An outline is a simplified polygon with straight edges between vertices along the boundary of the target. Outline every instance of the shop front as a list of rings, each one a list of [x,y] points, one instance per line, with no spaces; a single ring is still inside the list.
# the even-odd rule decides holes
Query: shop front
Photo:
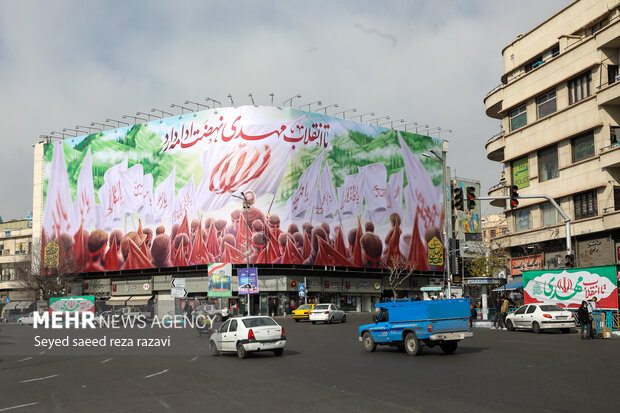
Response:
[[[115,310],[122,307],[138,307],[142,311],[153,314],[155,302],[153,299],[153,279],[150,277],[143,277],[136,279],[111,280],[111,290],[110,297],[104,304]]]

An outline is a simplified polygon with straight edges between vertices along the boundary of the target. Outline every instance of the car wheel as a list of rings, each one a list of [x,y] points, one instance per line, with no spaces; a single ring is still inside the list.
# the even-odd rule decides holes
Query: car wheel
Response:
[[[458,346],[458,341],[456,340],[450,340],[452,341],[447,341],[440,343],[440,347],[445,354],[451,354],[455,352]]]
[[[345,323],[346,321],[346,315],[343,315],[342,319],[342,323]]]
[[[511,320],[507,320],[506,323],[506,327],[508,331],[513,331],[514,329],[514,328],[513,324]]]
[[[539,334],[541,331],[541,330],[540,326],[538,322],[533,322],[532,325],[532,329],[535,334]]]
[[[333,324],[334,320],[334,318],[332,315],[329,319],[329,324]]]
[[[316,321],[311,321],[311,322],[313,325],[316,324]]]
[[[282,348],[277,348],[279,349],[275,349],[274,352],[275,356],[282,356],[284,352],[284,349]]]
[[[215,342],[213,341],[210,342],[210,347],[211,355],[214,356],[218,356],[220,355],[220,351],[218,350]]]
[[[376,346],[377,346],[373,339],[371,334],[369,332],[365,332],[362,337],[362,341],[364,349],[367,352],[373,352],[376,350]]]
[[[299,322],[300,320],[296,318],[295,320],[294,318],[295,322]]]
[[[21,326],[23,325],[23,321],[22,320],[18,320],[17,324]]]
[[[241,343],[237,343],[237,352],[238,358],[243,359],[247,357],[247,353],[245,349]]]
[[[412,356],[415,356],[419,354],[421,350],[421,346],[419,341],[415,333],[411,332],[405,336],[405,338],[404,342],[406,353]]]
[[[566,334],[570,333],[571,332],[571,328],[562,328],[561,331],[561,333]]]

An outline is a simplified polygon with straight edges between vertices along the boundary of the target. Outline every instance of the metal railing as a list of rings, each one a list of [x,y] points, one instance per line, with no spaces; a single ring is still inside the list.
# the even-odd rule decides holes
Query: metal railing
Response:
[[[496,140],[504,135],[504,131],[501,131],[487,140],[487,144],[492,142]]]

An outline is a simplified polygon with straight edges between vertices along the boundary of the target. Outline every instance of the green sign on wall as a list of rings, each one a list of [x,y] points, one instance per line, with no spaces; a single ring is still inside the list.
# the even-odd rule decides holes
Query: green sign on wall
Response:
[[[513,161],[512,165],[513,177],[512,176],[513,185],[516,185],[519,189],[529,187],[530,182],[529,177],[529,166],[527,157],[523,157],[523,158]]]

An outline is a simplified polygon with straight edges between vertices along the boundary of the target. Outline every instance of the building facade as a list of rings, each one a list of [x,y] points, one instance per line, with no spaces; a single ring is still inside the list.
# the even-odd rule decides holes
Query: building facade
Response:
[[[544,194],[552,197],[571,220],[572,249],[577,267],[617,264],[616,242],[620,241],[620,149],[617,133],[620,122],[620,16],[619,3],[614,0],[579,0],[572,3],[527,33],[520,35],[502,50],[504,69],[500,85],[487,94],[484,100],[487,115],[501,121],[502,132],[490,138],[486,144],[487,158],[503,164],[500,182],[489,190],[489,196],[508,196],[512,186],[517,186],[519,196]],[[520,199],[514,208],[503,200],[492,201],[492,205],[503,207],[506,215],[509,233],[495,236],[496,244],[508,250],[512,258],[512,273],[517,276],[522,269],[561,268],[565,266],[567,247],[565,223],[553,205],[544,198]]]

